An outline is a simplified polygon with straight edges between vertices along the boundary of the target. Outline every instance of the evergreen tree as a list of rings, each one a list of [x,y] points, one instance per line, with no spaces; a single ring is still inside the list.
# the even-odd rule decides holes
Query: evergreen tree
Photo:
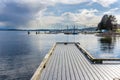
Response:
[[[104,15],[102,18],[101,22],[98,24],[98,26],[97,30],[101,30],[104,29],[108,30],[112,30],[116,28],[117,22],[115,16],[111,15]]]

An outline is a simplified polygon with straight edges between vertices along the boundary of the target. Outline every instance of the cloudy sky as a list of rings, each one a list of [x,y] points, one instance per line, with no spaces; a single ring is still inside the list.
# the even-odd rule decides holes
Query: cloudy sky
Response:
[[[90,26],[96,26],[99,22],[101,18],[104,14],[111,14],[116,16],[118,23],[120,23],[120,2],[117,0],[0,0],[0,28],[40,28],[40,27],[44,28],[51,25],[60,24],[74,24]]]

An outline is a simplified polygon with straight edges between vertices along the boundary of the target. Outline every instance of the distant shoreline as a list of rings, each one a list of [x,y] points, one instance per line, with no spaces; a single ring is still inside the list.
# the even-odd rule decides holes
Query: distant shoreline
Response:
[[[96,36],[115,36],[120,35],[120,33],[116,32],[106,32],[104,33],[96,33]]]

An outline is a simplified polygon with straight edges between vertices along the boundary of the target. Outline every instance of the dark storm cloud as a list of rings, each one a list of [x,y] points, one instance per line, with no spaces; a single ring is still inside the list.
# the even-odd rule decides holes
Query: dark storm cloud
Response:
[[[18,27],[22,25],[24,25],[31,20],[34,19],[35,14],[39,11],[45,8],[46,7],[42,4],[39,4],[39,5],[35,7],[30,7],[33,5],[29,4],[24,4],[16,2],[7,2],[9,3],[4,3],[5,6],[4,7],[2,10],[2,12],[0,12],[0,22],[7,23],[5,24],[9,27]]]

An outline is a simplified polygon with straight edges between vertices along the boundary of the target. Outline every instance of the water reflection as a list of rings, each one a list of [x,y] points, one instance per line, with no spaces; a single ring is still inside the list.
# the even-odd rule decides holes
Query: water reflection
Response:
[[[100,44],[100,48],[102,52],[107,53],[113,53],[115,42],[115,37],[108,36],[110,37],[101,37],[99,40]]]

